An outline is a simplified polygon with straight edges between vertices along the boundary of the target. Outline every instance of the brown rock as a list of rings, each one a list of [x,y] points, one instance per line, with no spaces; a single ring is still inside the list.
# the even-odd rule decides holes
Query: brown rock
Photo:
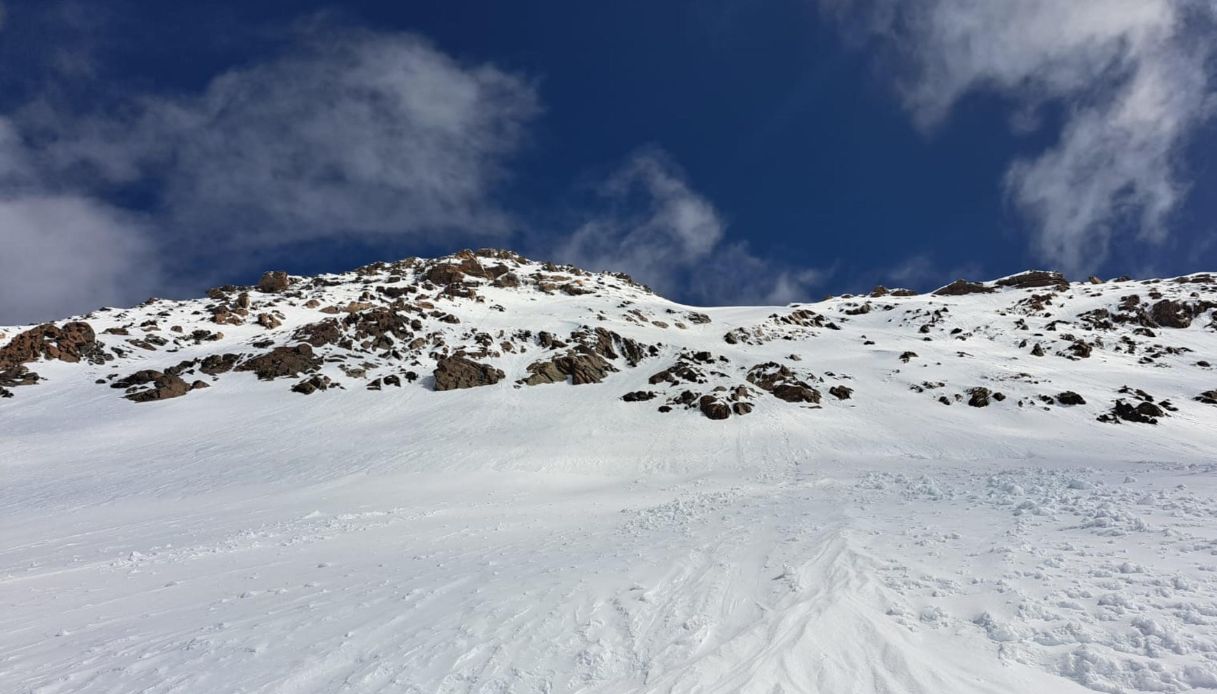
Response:
[[[829,389],[829,393],[840,400],[846,400],[851,398],[853,390],[851,388],[841,385],[837,385]]]
[[[996,290],[983,284],[962,279],[959,279],[951,283],[934,291],[932,295],[941,296],[953,296],[982,293],[991,293]]]
[[[142,370],[118,380],[111,384],[111,388],[128,388],[128,393],[125,397],[134,402],[148,402],[174,398],[184,395],[191,390],[191,386],[178,376],[174,374],[168,374],[153,370]],[[140,391],[139,387],[145,385],[151,386]]]
[[[15,335],[7,344],[0,348],[0,371],[43,358],[75,363],[83,359],[95,364],[103,363],[108,358],[89,323],[77,321],[66,323],[61,327],[48,323]]]
[[[283,346],[275,348],[269,352],[250,359],[235,367],[235,371],[253,371],[261,380],[269,380],[280,377],[296,376],[303,372],[311,372],[320,367],[322,360],[314,354],[311,346],[307,344],[298,344],[292,347]]]
[[[435,390],[440,391],[469,388],[494,384],[503,379],[504,373],[500,370],[489,365],[475,362],[462,355],[455,355],[438,360],[434,371],[435,385]]]
[[[1030,271],[995,281],[997,285],[1004,288],[1027,288],[1054,287],[1061,290],[1068,289],[1069,283],[1065,276],[1058,272],[1048,271]]]
[[[703,415],[712,420],[720,420],[727,419],[731,413],[731,407],[712,395],[703,395],[699,401],[699,408]]]
[[[277,293],[285,291],[290,286],[290,280],[286,272],[278,271],[271,271],[263,274],[256,287],[260,291],[266,293]]]

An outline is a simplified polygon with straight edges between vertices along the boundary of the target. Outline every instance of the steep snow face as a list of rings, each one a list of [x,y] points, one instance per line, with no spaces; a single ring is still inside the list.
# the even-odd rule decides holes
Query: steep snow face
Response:
[[[204,299],[107,310],[50,325],[0,328],[0,444],[0,691],[482,692],[487,691],[957,692],[1180,691],[1217,687],[1217,392],[1217,281],[1207,274],[1164,280],[1070,283],[1051,273],[1027,273],[987,283],[955,283],[927,296],[887,290],[786,307],[694,308],[666,301],[624,277],[534,262],[506,251],[373,265],[347,274],[305,278],[270,273],[257,287],[220,287]]]

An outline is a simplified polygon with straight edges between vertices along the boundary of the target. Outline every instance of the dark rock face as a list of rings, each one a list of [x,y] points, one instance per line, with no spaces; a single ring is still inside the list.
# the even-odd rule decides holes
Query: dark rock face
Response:
[[[1159,418],[1166,416],[1166,412],[1159,406],[1147,401],[1143,401],[1133,404],[1119,398],[1114,404],[1110,413],[1099,416],[1097,421],[1113,423],[1124,421],[1135,423],[1156,424]]]
[[[298,393],[308,395],[319,390],[324,391],[329,389],[333,383],[328,377],[322,374],[316,374],[293,385],[292,391]]]
[[[15,387],[35,384],[41,379],[38,375],[22,365],[18,365],[0,371],[0,387]]]
[[[900,355],[899,359],[904,363],[909,363],[910,359],[918,357],[917,353],[910,351],[905,351]]]
[[[310,344],[299,344],[292,347],[277,347],[267,353],[250,359],[235,367],[235,371],[253,371],[259,379],[266,380],[282,377],[295,377],[301,373],[314,371],[320,367],[322,360],[314,354]]]
[[[612,364],[596,353],[577,353],[573,353],[547,361],[532,363],[527,368],[531,375],[520,382],[530,386],[565,381],[567,377],[571,377],[571,384],[576,385],[601,382],[606,375],[617,370]]]
[[[1179,302],[1164,299],[1155,303],[1150,310],[1150,316],[1155,324],[1162,327],[1180,329],[1190,327],[1192,320],[1192,313],[1186,305]]]
[[[256,287],[260,291],[266,293],[277,293],[285,291],[290,286],[290,280],[286,272],[278,271],[271,271],[263,274]]]
[[[1058,272],[1048,271],[1030,271],[999,280],[995,283],[1000,287],[1011,288],[1029,288],[1052,287],[1063,290],[1069,288],[1069,283],[1065,276]]]
[[[720,420],[727,419],[731,414],[731,407],[712,395],[703,395],[699,400],[699,408],[703,415],[712,420]]]
[[[776,397],[787,402],[800,403],[808,403],[817,404],[822,400],[819,391],[801,382],[790,382],[780,384],[774,387],[771,392]]]
[[[853,390],[847,386],[837,385],[829,389],[829,393],[840,400],[846,400],[851,398]]]
[[[789,368],[774,362],[768,362],[752,367],[746,377],[749,382],[764,390],[769,392],[774,396],[786,402],[818,404],[821,400],[820,392],[805,382],[797,378]]]
[[[124,397],[135,402],[148,402],[169,399],[184,395],[192,389],[185,381],[175,374],[168,374],[153,370],[142,370],[118,380],[111,384],[112,388],[128,388],[128,394]],[[146,385],[151,387],[140,390],[139,387]]]
[[[633,391],[622,396],[622,400],[626,402],[638,402],[647,401],[655,398],[656,394],[652,391]]]
[[[97,364],[103,363],[107,358],[92,328],[88,323],[78,321],[66,323],[61,327],[48,323],[15,335],[5,346],[0,347],[0,370],[6,370],[21,364],[36,361],[41,358],[51,359],[74,363],[84,360]]]
[[[1072,391],[1065,391],[1056,396],[1057,401],[1064,405],[1073,406],[1086,404],[1086,402],[1080,394]]]
[[[968,390],[969,396],[968,405],[972,407],[987,407],[990,403],[990,398],[992,394],[990,390],[984,387],[976,387]]]
[[[462,355],[456,355],[439,359],[434,371],[435,385],[435,390],[440,391],[469,388],[495,384],[503,379],[504,373],[500,370],[489,365],[475,362]]]
[[[1194,400],[1205,404],[1217,405],[1217,390],[1210,390],[1202,393],[1195,397]]]
[[[199,364],[199,370],[208,375],[217,375],[228,372],[233,369],[241,355],[233,354],[214,354],[203,358]]]
[[[996,290],[983,284],[962,279],[959,279],[951,283],[934,291],[932,294],[938,296],[955,296],[982,293],[991,293]]]

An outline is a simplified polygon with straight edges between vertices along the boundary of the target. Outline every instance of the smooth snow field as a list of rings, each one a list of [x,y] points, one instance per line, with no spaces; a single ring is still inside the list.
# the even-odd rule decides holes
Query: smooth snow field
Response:
[[[1075,362],[1059,356],[1031,357],[996,311],[1024,294],[902,299],[894,310],[855,316],[839,331],[745,347],[724,344],[723,332],[787,309],[706,309],[714,322],[689,328],[681,339],[747,365],[799,352],[798,367],[851,380],[854,397],[807,408],[766,396],[752,413],[715,422],[692,410],[657,414],[655,404],[621,401],[672,360],[671,329],[660,356],[591,384],[514,386],[528,358],[499,361],[510,377],[492,385],[437,393],[424,382],[376,393],[343,376],[348,388],[304,396],[247,373],[230,373],[183,398],[136,404],[93,379],[176,363],[184,356],[137,352],[119,368],[45,361],[31,365],[46,380],[0,402],[0,693],[186,693],[559,692],[956,693],[1182,692],[1217,688],[1217,408],[1190,399],[1217,384],[1190,364],[1213,353],[1213,331],[1199,324],[1155,337],[1192,350],[1150,366],[1109,350]],[[538,321],[564,335],[585,318],[575,301],[603,301],[606,316],[619,299],[522,297],[487,289],[504,314],[468,302],[453,309],[472,321]],[[1095,422],[1125,383],[1176,403],[1180,409],[1156,425]],[[1010,397],[983,408],[942,404],[911,386],[928,379],[964,386],[996,382]],[[967,343],[935,333],[935,342],[891,317],[949,304],[953,323],[977,332]],[[1015,400],[1068,388],[1084,393],[1089,404],[1070,408],[1014,405]],[[654,344],[658,327],[622,324],[613,328]],[[223,326],[232,345],[257,334],[257,326]],[[96,328],[141,320],[136,316],[94,319]],[[1073,309],[1115,303],[1117,289]],[[289,330],[306,311],[283,307]],[[631,296],[656,313],[669,302]],[[922,356],[904,365],[896,357],[910,348]],[[811,305],[834,316],[842,303]]]
[[[654,417],[614,403],[607,412],[506,389],[487,401],[479,389],[450,393],[423,411],[356,391],[341,401],[287,400],[280,394],[216,391],[147,411],[119,400],[86,419],[72,412],[97,404],[45,401],[47,417],[20,422],[16,447],[8,439],[0,532],[0,690],[12,692],[554,692],[558,691],[955,692],[1181,691],[1217,685],[1217,473],[1206,457],[1168,440],[1139,449],[1093,435],[1027,450],[954,431],[957,454],[926,444],[912,423],[884,454],[872,444],[851,455],[847,431],[831,450],[803,411],[741,418],[730,428],[693,416],[660,430]]]

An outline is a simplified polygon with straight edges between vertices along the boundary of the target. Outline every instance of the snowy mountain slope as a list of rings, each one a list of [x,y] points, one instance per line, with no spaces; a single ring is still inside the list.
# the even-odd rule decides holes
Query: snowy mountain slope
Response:
[[[348,274],[307,278],[268,275],[259,287],[220,288],[205,299],[106,310],[53,325],[0,328],[0,472],[0,689],[7,691],[393,691],[773,691],[863,692],[1180,691],[1217,686],[1217,482],[1217,408],[1204,393],[1217,389],[1217,281],[1206,275],[1143,282],[1069,283],[1047,272],[944,288],[940,294],[851,296],[798,306],[702,309],[673,304],[625,278],[533,262],[500,250],[371,266]]]

